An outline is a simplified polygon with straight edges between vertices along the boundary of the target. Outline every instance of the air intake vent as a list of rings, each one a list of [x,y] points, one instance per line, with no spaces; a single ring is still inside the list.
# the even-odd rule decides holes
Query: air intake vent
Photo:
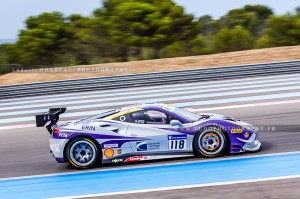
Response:
[[[113,132],[118,133],[118,130],[120,130],[116,127],[112,126],[108,124],[103,124],[105,125],[101,125],[99,126]]]
[[[225,117],[224,120],[232,121],[236,122],[237,120],[235,118],[229,117]]]

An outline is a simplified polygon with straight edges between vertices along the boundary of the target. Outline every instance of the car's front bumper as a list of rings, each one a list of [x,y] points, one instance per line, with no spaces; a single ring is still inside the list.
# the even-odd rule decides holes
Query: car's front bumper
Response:
[[[253,133],[249,139],[247,140],[242,139],[240,138],[236,138],[240,141],[244,143],[245,143],[243,147],[242,146],[242,151],[255,151],[259,150],[261,146],[261,143],[258,139],[257,141],[258,133]]]

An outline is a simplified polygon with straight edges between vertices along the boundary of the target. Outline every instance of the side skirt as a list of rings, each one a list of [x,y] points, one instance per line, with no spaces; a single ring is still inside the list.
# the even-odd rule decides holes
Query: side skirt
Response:
[[[184,154],[177,154],[171,155],[159,154],[153,155],[155,154],[130,154],[122,156],[117,156],[114,158],[102,160],[104,164],[114,163],[131,162],[135,162],[151,160],[165,159],[176,158],[186,157],[193,156],[193,153],[186,153]]]

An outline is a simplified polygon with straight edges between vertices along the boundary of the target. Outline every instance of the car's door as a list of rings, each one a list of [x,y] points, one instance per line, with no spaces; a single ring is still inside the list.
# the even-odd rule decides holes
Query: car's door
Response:
[[[142,140],[139,141],[130,142],[133,151],[142,154],[167,154],[179,152],[186,152],[188,149],[188,135],[177,132],[178,127],[172,127],[170,124],[170,118],[166,113],[156,110],[143,110],[136,112],[132,113],[132,122],[129,126],[127,132],[127,136],[132,137],[136,137]]]

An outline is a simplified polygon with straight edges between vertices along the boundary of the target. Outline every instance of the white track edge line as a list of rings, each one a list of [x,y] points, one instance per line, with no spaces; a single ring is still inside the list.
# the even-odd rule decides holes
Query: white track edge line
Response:
[[[126,194],[143,193],[147,192],[164,191],[181,189],[196,188],[206,187],[215,186],[229,185],[236,184],[248,183],[268,181],[282,180],[289,179],[300,178],[300,175],[289,175],[287,176],[282,176],[265,178],[261,178],[246,180],[242,180],[223,182],[210,183],[202,184],[197,184],[189,185],[175,186],[158,188],[146,189],[127,191],[114,192],[108,193],[92,194],[73,196],[57,197],[51,198],[47,198],[50,199],[74,199],[81,198],[106,196],[117,195]]]
[[[300,154],[300,151],[293,151],[289,152],[286,152],[272,153],[257,155],[251,155],[240,157],[233,157],[229,158],[224,157],[216,159],[204,160],[206,159],[190,161],[182,162],[177,162],[171,163],[171,162],[160,164],[142,165],[135,166],[135,165],[127,167],[121,168],[102,169],[101,171],[101,168],[94,170],[85,171],[73,172],[66,172],[60,173],[44,174],[38,175],[24,176],[16,177],[0,178],[0,182],[10,180],[17,180],[33,178],[46,177],[54,176],[71,175],[86,173],[90,173],[103,172],[112,171],[119,170],[117,171],[124,170],[137,169],[142,168],[146,168],[158,166],[167,166],[178,165],[196,163],[204,162],[202,163],[209,162],[215,162],[226,161],[242,159],[248,159],[259,158],[275,156],[285,155]],[[188,158],[191,155],[187,155]]]

